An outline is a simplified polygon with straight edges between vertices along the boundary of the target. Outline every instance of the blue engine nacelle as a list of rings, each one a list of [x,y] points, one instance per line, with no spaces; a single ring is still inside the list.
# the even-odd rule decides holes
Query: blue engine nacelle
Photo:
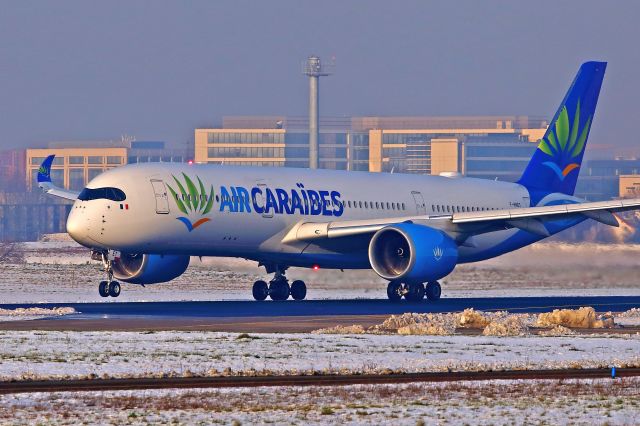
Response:
[[[418,282],[422,283],[437,280],[448,275],[455,268],[458,258],[458,249],[456,243],[442,231],[427,226],[408,223],[403,223],[385,227],[377,232],[370,241],[368,254],[371,266],[378,275],[388,280],[395,280],[403,282]]]
[[[113,269],[114,277],[121,281],[138,284],[151,284],[169,281],[183,274],[189,265],[190,257],[185,255],[162,255],[130,254],[122,253],[121,257],[113,263]]]

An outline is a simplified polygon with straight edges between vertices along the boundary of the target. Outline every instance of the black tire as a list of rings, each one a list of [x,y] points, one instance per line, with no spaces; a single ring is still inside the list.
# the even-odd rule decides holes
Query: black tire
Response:
[[[290,291],[291,295],[294,300],[302,300],[306,297],[307,291],[306,285],[303,281],[299,280],[295,280],[291,285]]]
[[[269,294],[269,289],[268,285],[265,281],[259,280],[255,282],[254,282],[252,291],[254,299],[260,301],[262,301],[266,299]]]
[[[436,301],[440,299],[441,295],[441,288],[440,284],[436,281],[428,282],[425,290],[426,296],[429,301]]]
[[[277,301],[282,301],[287,300],[290,294],[290,288],[286,280],[277,280],[271,282],[269,288],[269,295],[272,300]]]
[[[425,286],[421,283],[410,283],[412,284],[407,284],[407,288],[408,292],[404,296],[406,300],[413,302],[419,302],[423,300],[425,295]]]
[[[390,281],[387,288],[387,295],[389,299],[390,300],[395,302],[400,300],[402,297],[402,285],[400,282],[396,281]]]
[[[98,288],[100,296],[103,297],[108,297],[109,295],[109,283],[106,281],[101,281]]]
[[[121,289],[120,283],[116,281],[112,281],[109,285],[109,289],[108,291],[110,296],[113,297],[117,297],[120,295]]]

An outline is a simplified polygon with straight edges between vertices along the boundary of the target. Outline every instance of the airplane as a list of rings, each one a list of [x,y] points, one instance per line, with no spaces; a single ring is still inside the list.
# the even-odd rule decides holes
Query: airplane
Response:
[[[204,164],[148,163],[126,165],[105,172],[91,180],[80,193],[54,186],[50,177],[53,154],[42,163],[37,178],[40,188],[49,194],[74,201],[65,227],[71,238],[91,250],[93,259],[102,261],[107,279],[99,283],[99,295],[117,297],[121,290],[120,281],[144,285],[170,281],[185,272],[192,256],[238,257],[255,261],[274,277],[268,283],[262,279],[253,283],[252,293],[255,300],[303,300],[307,293],[306,283],[298,279],[289,284],[285,271],[290,267],[344,269],[371,269],[388,282],[387,295],[389,300],[436,301],[441,297],[440,280],[450,274],[458,264],[485,260],[525,247],[589,219],[617,227],[615,212],[640,209],[640,199],[591,202],[573,196],[607,63],[586,61],[581,67],[520,179],[515,183],[457,176],[438,176]]]

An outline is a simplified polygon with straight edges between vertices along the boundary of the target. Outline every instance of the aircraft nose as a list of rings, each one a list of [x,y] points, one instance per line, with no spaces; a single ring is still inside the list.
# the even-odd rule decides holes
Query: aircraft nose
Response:
[[[88,241],[89,228],[89,224],[87,219],[83,211],[74,205],[68,217],[66,225],[67,232],[71,237],[73,239],[80,244],[85,246],[89,246]]]

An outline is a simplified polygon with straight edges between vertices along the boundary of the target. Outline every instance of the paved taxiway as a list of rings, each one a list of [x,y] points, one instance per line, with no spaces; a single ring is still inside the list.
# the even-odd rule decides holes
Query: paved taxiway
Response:
[[[537,313],[559,308],[576,308],[590,305],[600,312],[612,311],[619,312],[640,306],[640,296],[589,296],[585,297],[519,297],[497,298],[449,298],[434,302],[410,303],[404,302],[394,303],[381,299],[288,301],[284,302],[263,301],[157,302],[119,302],[109,299],[102,303],[9,304],[0,304],[1,309],[73,307],[78,313],[72,315],[28,321],[13,321],[0,323],[0,329],[11,330],[103,330],[126,331],[149,330],[201,330],[247,332],[305,332],[329,326],[358,324],[368,326],[380,323],[389,315],[409,312],[426,313],[458,312],[468,308],[485,311],[505,310],[516,313]]]

